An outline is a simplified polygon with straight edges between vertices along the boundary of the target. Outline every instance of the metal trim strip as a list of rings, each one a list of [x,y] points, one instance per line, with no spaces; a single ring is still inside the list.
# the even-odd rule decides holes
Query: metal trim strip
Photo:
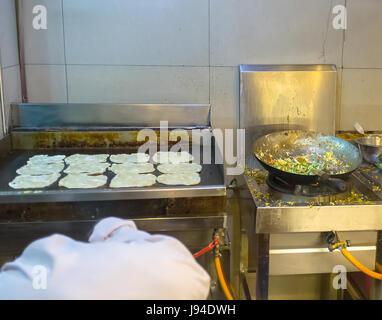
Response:
[[[12,128],[38,128],[42,129],[57,128],[78,128],[101,127],[160,127],[160,121],[167,121],[169,127],[181,127],[210,126],[210,112],[211,106],[208,104],[70,104],[37,104],[30,103],[26,104],[13,104],[11,107]]]
[[[327,253],[329,252],[328,248],[299,248],[297,249],[274,249],[270,250],[270,254],[296,254],[315,253]],[[347,247],[348,251],[354,251],[352,252],[361,251],[374,251],[376,250],[376,246],[358,246],[356,247]]]

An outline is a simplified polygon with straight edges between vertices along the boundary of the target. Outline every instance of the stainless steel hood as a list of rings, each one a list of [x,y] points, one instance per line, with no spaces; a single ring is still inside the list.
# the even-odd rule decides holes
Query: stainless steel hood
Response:
[[[335,134],[337,71],[335,65],[240,65],[240,128],[246,128],[246,163],[251,166],[252,160],[252,143],[256,138],[271,132],[292,129],[307,129],[333,135]]]

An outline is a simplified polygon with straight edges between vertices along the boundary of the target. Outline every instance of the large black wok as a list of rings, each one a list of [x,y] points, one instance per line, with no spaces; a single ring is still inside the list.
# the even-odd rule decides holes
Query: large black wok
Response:
[[[343,189],[343,181],[339,180],[345,178],[360,166],[362,162],[362,158],[357,147],[354,146],[350,143],[339,138],[311,131],[297,130],[289,130],[272,133],[264,136],[255,141],[253,147],[254,154],[257,159],[270,173],[288,183],[301,185],[314,184],[323,181],[336,185],[338,189]],[[271,165],[274,160],[287,158],[292,159],[303,156],[308,158],[323,166],[319,170],[310,175],[298,174],[279,169]],[[340,165],[326,162],[324,159],[333,156],[340,161]]]

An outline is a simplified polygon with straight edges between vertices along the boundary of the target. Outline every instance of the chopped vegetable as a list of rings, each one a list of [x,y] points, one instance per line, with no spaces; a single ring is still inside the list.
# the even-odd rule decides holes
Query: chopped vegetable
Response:
[[[298,157],[294,159],[287,158],[285,159],[279,159],[275,161],[271,161],[274,163],[268,163],[271,165],[276,168],[281,170],[286,171],[297,174],[308,175],[314,175],[318,169],[319,171],[320,169],[320,164],[318,163],[311,162],[307,161],[301,157]]]
[[[277,169],[288,172],[296,174],[305,175],[316,175],[318,171],[323,171],[329,174],[338,174],[345,173],[348,169],[350,165],[344,165],[344,163],[337,159],[332,152],[326,152],[323,156],[317,155],[311,155],[299,156],[294,158],[274,159],[271,156],[267,163]],[[342,170],[337,170],[340,166]]]

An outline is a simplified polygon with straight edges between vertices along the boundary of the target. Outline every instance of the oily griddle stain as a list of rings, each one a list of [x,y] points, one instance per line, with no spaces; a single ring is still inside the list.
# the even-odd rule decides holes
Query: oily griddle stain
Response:
[[[104,149],[107,148],[133,148],[135,149],[142,145],[149,140],[147,136],[145,141],[137,141],[139,131],[125,131],[121,132],[43,132],[25,133],[29,146],[33,149],[58,149],[63,148],[67,149],[100,148]],[[157,138],[157,143],[160,143],[160,135],[159,131],[155,131]],[[170,147],[179,141],[168,141],[169,148]],[[20,137],[22,142],[23,137]]]
[[[20,145],[27,144],[28,149],[45,149],[68,148],[111,148],[118,147],[122,148],[131,147],[136,147],[143,144],[144,142],[137,141],[137,131],[131,131],[127,132],[39,132],[16,134]]]
[[[127,136],[114,132],[80,132],[82,133],[74,132],[64,132],[60,134],[60,138],[57,142],[57,146],[55,147],[62,148],[106,148],[119,146],[120,147],[136,146],[138,143],[136,140],[136,134],[133,132],[129,132]]]

